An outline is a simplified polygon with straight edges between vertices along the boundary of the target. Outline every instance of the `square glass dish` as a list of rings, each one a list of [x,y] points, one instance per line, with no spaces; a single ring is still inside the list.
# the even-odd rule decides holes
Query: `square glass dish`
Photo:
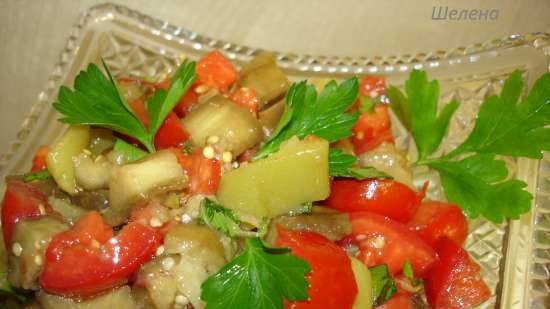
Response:
[[[3,180],[6,175],[23,173],[28,170],[35,148],[42,144],[50,144],[63,132],[63,125],[57,122],[58,115],[51,104],[56,98],[59,85],[71,85],[77,73],[91,62],[98,63],[102,56],[115,74],[123,73],[160,79],[171,73],[174,67],[186,57],[194,59],[212,49],[219,49],[236,63],[241,64],[257,54],[260,50],[227,42],[211,39],[121,6],[105,4],[88,9],[76,25],[62,54],[61,60],[52,73],[46,89],[42,92],[9,151],[0,157],[1,193],[5,190]],[[449,132],[439,151],[445,151],[462,141],[472,128],[479,105],[487,95],[499,93],[504,79],[513,70],[520,69],[529,88],[537,77],[549,70],[550,50],[550,34],[532,34],[523,36],[518,35],[448,51],[410,55],[366,58],[329,57],[275,53],[279,63],[290,79],[340,79],[356,74],[384,74],[387,78],[387,83],[402,86],[412,68],[420,68],[428,71],[430,78],[437,78],[441,84],[441,101],[446,102],[454,98],[462,104],[452,121]],[[532,210],[520,219],[496,225],[479,218],[470,222],[470,232],[465,246],[475,260],[481,265],[482,275],[493,292],[492,298],[479,308],[550,308],[550,153],[540,161],[525,159],[506,159],[518,178],[528,183],[528,189],[534,196]],[[409,151],[414,151],[406,131],[396,125],[396,145]],[[417,170],[414,181],[418,184],[427,179],[434,184],[440,183],[438,177],[428,171]],[[441,190],[433,185],[428,197],[442,198]]]

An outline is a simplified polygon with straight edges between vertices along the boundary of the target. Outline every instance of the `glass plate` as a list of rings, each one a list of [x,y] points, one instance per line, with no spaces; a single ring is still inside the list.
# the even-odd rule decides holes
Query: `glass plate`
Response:
[[[219,49],[239,65],[261,50],[212,39],[112,3],[93,7],[83,14],[73,30],[59,62],[52,74],[46,88],[39,97],[8,152],[0,157],[0,180],[7,175],[28,171],[35,148],[41,144],[50,144],[63,132],[63,126],[55,120],[59,117],[51,105],[61,84],[70,85],[78,72],[91,62],[97,63],[102,56],[116,74],[121,73],[160,78],[167,76],[184,57],[195,58],[212,49]],[[526,84],[530,87],[536,78],[549,70],[550,48],[550,34],[517,35],[447,51],[398,56],[349,58],[275,53],[280,65],[292,80],[308,78],[318,79],[331,78],[341,79],[350,75],[372,73],[385,75],[389,84],[402,85],[412,68],[427,69],[431,78],[440,79],[442,103],[454,98],[462,103],[451,123],[450,132],[439,150],[445,151],[463,140],[472,127],[477,109],[485,96],[500,92],[504,77],[517,68],[522,71]],[[481,265],[482,275],[493,292],[492,298],[479,308],[550,308],[550,155],[546,154],[542,161],[506,159],[516,176],[528,183],[528,189],[535,195],[532,211],[518,220],[496,225],[481,219],[470,221],[470,232],[465,246],[475,260]],[[395,120],[397,145],[412,153],[411,140]],[[425,170],[416,170],[415,175],[418,184],[427,179],[436,184],[440,181],[435,174]],[[433,185],[428,195],[432,198],[441,198],[441,192]],[[2,181],[1,193],[5,185]]]

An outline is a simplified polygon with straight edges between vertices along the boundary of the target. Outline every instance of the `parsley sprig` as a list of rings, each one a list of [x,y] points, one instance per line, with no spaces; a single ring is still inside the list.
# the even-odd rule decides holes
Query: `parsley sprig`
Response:
[[[231,238],[240,237],[263,237],[266,231],[267,223],[264,220],[264,224],[256,231],[247,230],[242,228],[243,223],[232,210],[223,206],[212,200],[206,198],[202,200],[200,210],[199,217],[202,222]]]
[[[290,138],[296,136],[301,139],[309,135],[315,135],[328,141],[333,142],[352,135],[351,130],[358,118],[357,113],[346,112],[356,99],[358,91],[358,83],[357,78],[353,77],[339,84],[334,81],[328,83],[318,96],[314,86],[308,85],[306,81],[295,83],[288,90],[285,97],[285,110],[277,126],[269,140],[262,146],[255,156],[254,160],[261,159],[278,150],[281,143]]]
[[[283,309],[283,299],[291,301],[308,299],[307,293],[308,283],[304,276],[311,271],[308,263],[289,254],[290,250],[283,248],[271,248],[265,247],[259,238],[247,238],[244,242],[244,251],[223,267],[214,275],[208,278],[201,286],[202,290],[201,298],[207,302],[206,309],[245,309],[249,308],[270,309]]]
[[[360,180],[368,178],[392,178],[389,175],[372,167],[360,167],[356,166],[357,162],[357,158],[353,155],[344,153],[342,150],[335,148],[329,148],[329,175],[335,177],[342,177],[359,179]]]
[[[177,70],[167,91],[163,89],[158,90],[147,100],[147,107],[149,119],[149,128],[145,127],[122,96],[107,65],[103,62],[107,76],[105,76],[95,64],[90,64],[86,70],[79,73],[74,82],[74,91],[64,86],[60,88],[57,101],[53,105],[62,115],[61,122],[73,125],[82,124],[103,127],[133,137],[146,147],[149,152],[155,152],[154,138],[157,131],[166,117],[177,103],[179,99],[189,88],[195,79],[195,62],[184,62]]]
[[[454,101],[446,105],[436,117],[439,87],[436,81],[429,82],[425,72],[414,70],[405,85],[406,95],[394,87],[390,87],[387,93],[390,98],[392,108],[404,125],[409,127],[416,143],[419,154],[417,165],[426,165],[438,171],[440,175],[443,189],[448,200],[459,205],[468,217],[473,218],[481,215],[494,222],[499,223],[506,219],[516,219],[530,209],[532,195],[524,190],[527,185],[522,181],[508,178],[508,170],[503,160],[496,159],[496,155],[502,155],[542,159],[542,152],[550,150],[550,73],[546,73],[536,81],[530,92],[523,100],[519,100],[523,90],[523,82],[519,70],[512,73],[505,82],[500,95],[487,97],[481,105],[474,129],[462,144],[452,151],[440,157],[430,157],[439,146],[458,103]]]

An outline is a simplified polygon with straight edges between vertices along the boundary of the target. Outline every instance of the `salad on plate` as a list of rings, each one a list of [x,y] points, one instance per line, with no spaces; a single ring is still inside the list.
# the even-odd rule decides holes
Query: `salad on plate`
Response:
[[[8,176],[1,210],[0,285],[5,305],[30,309],[96,308],[189,309],[270,309],[471,308],[483,303],[494,293],[483,280],[479,266],[462,246],[468,234],[468,218],[483,217],[495,223],[513,220],[530,211],[532,197],[523,181],[513,178],[503,157],[539,158],[550,149],[550,73],[545,73],[525,92],[521,72],[512,72],[504,83],[501,94],[485,97],[470,135],[451,152],[437,151],[460,101],[439,102],[439,83],[420,70],[412,70],[403,90],[386,84],[383,76],[367,75],[336,82],[306,81],[290,83],[271,53],[260,53],[239,69],[216,49],[196,61],[184,61],[170,78],[160,81],[134,76],[113,76],[105,62],[102,69],[93,63],[77,75],[73,88],[61,87],[54,105],[67,129],[55,143],[38,147],[28,174]],[[412,155],[395,145],[392,128],[398,123],[409,131],[416,147]],[[420,187],[414,187],[412,169],[424,167],[437,172],[441,184],[425,183]],[[428,200],[425,196],[429,187],[440,185],[446,200]]]

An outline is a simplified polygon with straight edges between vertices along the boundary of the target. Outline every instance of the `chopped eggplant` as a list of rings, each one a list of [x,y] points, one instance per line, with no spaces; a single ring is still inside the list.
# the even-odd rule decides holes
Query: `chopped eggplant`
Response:
[[[8,268],[8,252],[7,252],[3,236],[3,233],[0,233],[0,273],[6,273]]]
[[[314,137],[308,137],[301,141],[295,137],[282,144],[279,151],[264,159],[247,164],[226,173],[222,176],[217,194],[218,199],[221,204],[237,212],[253,216],[258,218],[279,216],[299,207],[303,203],[322,200],[329,196],[328,153],[328,141]]]
[[[30,220],[21,220],[16,224],[13,236],[13,249],[9,256],[9,265],[8,280],[12,286],[19,287],[26,289],[38,289],[37,279],[44,260],[44,252],[52,237],[57,234],[68,229],[68,225],[52,217],[46,216],[38,219]]]
[[[259,143],[263,138],[263,134],[262,127],[259,121],[247,110],[238,106],[223,96],[215,96],[208,101],[201,104],[191,111],[182,120],[183,128],[190,134],[192,143],[196,146],[200,147],[204,147],[208,138],[212,136],[219,136],[219,141],[218,146],[225,151],[229,151],[236,156]]]
[[[69,194],[74,195],[79,191],[75,179],[75,169],[73,163],[73,158],[80,153],[84,148],[88,146],[90,135],[90,130],[88,126],[70,126],[58,143],[52,147],[50,151],[48,152],[46,161],[48,170],[60,188]]]
[[[153,195],[159,193],[174,190],[180,190],[186,185],[186,177],[174,153],[167,150],[155,153],[137,162],[125,165],[115,170],[110,180],[109,207],[104,210],[104,215],[108,223],[112,225],[118,225],[123,223],[127,218],[130,213],[132,205]]]
[[[73,223],[79,218],[87,212],[87,210],[81,207],[72,204],[69,199],[63,199],[52,196],[48,197],[48,203],[53,209],[55,211],[62,215],[68,222]]]
[[[274,242],[276,238],[276,227],[281,226],[287,229],[298,231],[306,231],[315,232],[323,235],[332,241],[337,241],[350,234],[351,234],[351,226],[348,214],[333,212],[312,212],[314,213],[294,216],[285,216],[277,217],[271,220],[268,232],[266,236],[266,241],[270,243]]]
[[[174,257],[168,256],[161,256],[141,266],[138,275],[139,280],[148,294],[148,299],[156,309],[170,309],[174,308],[174,301],[178,291],[175,281],[169,272],[164,271],[162,264],[162,260],[165,258],[170,259],[174,259]]]
[[[404,153],[400,152],[392,143],[384,143],[372,150],[364,153],[359,156],[359,165],[364,166],[371,166],[393,177],[395,180],[412,187],[412,173]]]
[[[259,120],[261,124],[271,132],[275,129],[285,109],[285,105],[284,100],[280,100],[259,112]]]
[[[133,298],[130,288],[127,286],[123,286],[108,293],[97,296],[96,297],[80,301],[46,293],[43,291],[37,292],[37,299],[44,309],[105,309],[109,308],[116,309],[138,309],[137,304]]]
[[[73,158],[75,175],[75,178],[78,185],[86,190],[94,190],[108,188],[109,181],[114,168],[114,165],[105,157],[100,155],[94,159],[87,153],[81,153]]]
[[[351,257],[351,265],[354,276],[356,281],[358,292],[353,305],[352,309],[372,309],[372,281],[369,269],[362,262],[355,258]]]
[[[95,157],[102,154],[106,151],[110,149],[114,146],[116,139],[112,131],[106,129],[98,128],[90,128],[90,136],[89,149],[92,155]]]
[[[109,190],[102,189],[100,190],[86,191],[82,191],[73,196],[70,197],[71,202],[76,205],[83,208],[90,210],[103,210],[109,206]]]
[[[247,87],[253,89],[260,99],[260,110],[270,102],[281,97],[287,90],[289,82],[285,74],[278,68],[275,57],[270,53],[261,53],[254,58],[248,63],[244,65],[240,73],[240,78],[238,82],[240,87]]]

